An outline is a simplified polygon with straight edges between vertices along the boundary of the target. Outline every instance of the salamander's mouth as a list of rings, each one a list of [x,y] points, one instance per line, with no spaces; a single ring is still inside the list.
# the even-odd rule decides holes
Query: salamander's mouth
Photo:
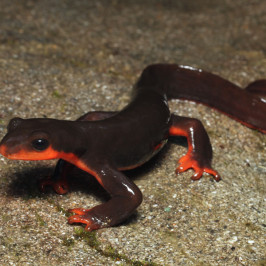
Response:
[[[0,143],[0,154],[4,156],[9,159],[17,159],[15,155],[21,151],[21,150],[20,146],[15,144],[14,141],[7,141],[8,139],[4,137]]]
[[[19,156],[16,156],[17,153],[9,153],[6,145],[2,144],[0,144],[0,154],[4,156],[9,159],[13,159],[17,160],[15,159],[21,159],[17,157]]]
[[[13,138],[13,137],[8,134],[7,133],[1,141],[0,144],[0,154],[8,158],[9,159],[14,159],[10,157],[14,154],[20,151],[20,146],[18,141]]]

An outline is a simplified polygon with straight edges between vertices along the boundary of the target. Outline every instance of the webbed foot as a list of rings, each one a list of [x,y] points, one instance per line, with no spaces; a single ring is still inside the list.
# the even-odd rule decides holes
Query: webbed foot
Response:
[[[69,209],[68,212],[73,213],[75,213],[75,215],[70,216],[68,219],[68,223],[70,224],[77,223],[81,223],[86,225],[85,227],[85,231],[90,231],[98,229],[102,227],[103,227],[103,223],[92,214],[90,209],[77,208],[75,209]]]
[[[39,184],[40,189],[43,193],[44,192],[47,186],[51,186],[56,193],[61,194],[59,195],[66,194],[68,192],[69,188],[68,184],[66,180],[59,180],[55,181],[51,178],[46,178],[42,180],[41,180]]]
[[[192,175],[191,179],[194,180],[199,180],[202,176],[204,172],[209,174],[213,176],[213,177],[217,182],[221,180],[221,177],[218,172],[208,165],[200,164],[198,160],[194,159],[189,153],[179,159],[179,161],[178,161],[180,165],[177,167],[176,172],[178,174],[183,172],[187,170],[192,168],[195,172],[194,175]]]

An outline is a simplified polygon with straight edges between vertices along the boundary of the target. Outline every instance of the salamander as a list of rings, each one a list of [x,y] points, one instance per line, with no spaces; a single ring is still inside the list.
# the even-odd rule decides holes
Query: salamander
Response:
[[[167,100],[173,98],[185,99],[203,103],[226,114],[251,128],[256,129],[265,134],[266,130],[266,104],[260,96],[266,94],[266,80],[255,81],[248,86],[246,90],[240,88],[236,85],[216,75],[199,69],[171,64],[155,64],[145,68],[135,86],[133,99],[122,111],[112,112],[89,112],[75,121],[71,121],[42,118],[23,119],[17,117],[12,119],[7,126],[7,132],[0,144],[0,153],[7,158],[15,160],[40,160],[59,159],[52,177],[40,183],[42,189],[50,185],[58,194],[65,194],[68,190],[67,175],[73,167],[77,167],[94,176],[101,186],[109,193],[110,197],[108,201],[90,209],[77,208],[68,210],[74,214],[67,219],[70,224],[77,223],[85,224],[85,230],[89,231],[119,224],[129,217],[142,202],[142,194],[139,188],[130,179],[126,177],[123,171],[135,168],[145,163],[162,149],[170,136],[174,137],[181,136],[186,137],[188,145],[188,151],[179,161],[179,165],[176,170],[178,174],[192,168],[194,172],[191,178],[198,181],[204,173],[208,173],[218,182],[221,178],[219,173],[211,167],[212,149],[209,137],[201,122],[197,119],[171,114],[169,110]]]

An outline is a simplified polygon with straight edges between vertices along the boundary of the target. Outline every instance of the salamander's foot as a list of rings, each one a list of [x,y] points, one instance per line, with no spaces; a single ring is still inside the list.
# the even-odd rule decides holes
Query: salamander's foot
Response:
[[[81,223],[86,225],[85,227],[85,231],[90,231],[98,229],[102,227],[103,227],[102,223],[95,217],[91,214],[91,210],[89,209],[78,208],[74,209],[69,209],[68,212],[73,213],[77,214],[76,215],[70,216],[68,219],[68,223],[70,224],[77,223]]]
[[[211,166],[200,166],[200,164],[195,158],[194,160],[190,154],[187,154],[180,158],[180,159],[178,162],[180,163],[179,167],[176,169],[176,173],[178,174],[183,172],[187,170],[192,168],[195,172],[193,176],[190,178],[193,180],[198,180],[203,176],[201,175],[205,172],[213,176],[213,177],[217,182],[221,180],[221,177],[217,171],[211,168]]]
[[[68,192],[69,188],[68,184],[66,180],[62,180],[54,181],[54,180],[50,178],[47,178],[40,181],[39,186],[41,191],[44,192],[46,187],[49,186],[51,186],[54,190],[56,193],[61,194],[59,195],[66,194]]]

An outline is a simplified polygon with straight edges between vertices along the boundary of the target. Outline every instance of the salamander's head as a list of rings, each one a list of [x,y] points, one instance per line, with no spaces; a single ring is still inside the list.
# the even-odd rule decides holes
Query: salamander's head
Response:
[[[52,146],[51,132],[51,124],[53,120],[49,119],[29,119],[13,118],[9,123],[7,127],[8,132],[4,137],[0,143],[0,154],[10,159],[19,160],[42,160],[53,159],[58,158],[58,153]]]

